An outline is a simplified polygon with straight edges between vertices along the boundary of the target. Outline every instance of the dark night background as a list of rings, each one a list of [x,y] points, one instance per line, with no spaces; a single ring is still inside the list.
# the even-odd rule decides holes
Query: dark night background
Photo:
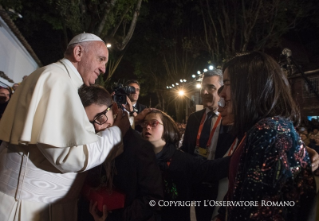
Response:
[[[119,51],[112,47],[110,50],[110,60],[114,59],[122,55],[124,55],[121,61],[107,84],[108,90],[113,82],[125,82],[126,80],[135,78],[141,80],[141,95],[139,101],[148,106],[154,106],[159,102],[157,93],[165,93],[165,85],[175,81],[180,78],[186,78],[191,81],[191,73],[195,75],[195,70],[202,70],[207,67],[209,62],[215,65],[222,65],[222,63],[214,60],[205,46],[199,44],[204,38],[204,33],[200,11],[199,2],[204,3],[206,1],[181,1],[177,0],[167,1],[150,0],[148,1],[143,1],[142,4],[134,33],[130,41],[124,50]],[[23,15],[22,19],[18,18],[14,18],[14,22],[33,49],[41,61],[44,66],[62,58],[65,47],[65,34],[69,40],[73,37],[74,31],[67,29],[64,33],[58,28],[48,22],[48,19],[36,19],[37,16],[47,14],[53,17],[56,16],[55,11],[47,5],[41,6],[34,0],[29,0],[29,4],[20,2],[17,11]],[[318,14],[319,5],[318,1],[296,1],[297,3],[304,4],[304,8],[305,13],[297,19],[293,26],[278,38],[278,44],[271,47],[266,47],[262,49],[278,60],[284,46],[290,48],[296,61],[302,66],[303,70],[311,70],[319,68],[319,18]],[[163,67],[163,58],[173,59],[162,54],[173,54],[170,45],[178,45],[179,39],[192,38],[192,44],[195,49],[191,52],[194,59],[190,59],[185,63],[195,62],[189,68],[189,72],[180,76],[175,76],[175,80],[170,80],[172,77],[170,73],[162,74],[168,70]],[[213,7],[219,7],[217,1],[209,1],[212,7],[212,12],[217,13]],[[148,73],[154,66],[154,76],[158,76],[157,80]],[[292,14],[284,19],[294,19],[296,15]],[[7,1],[0,1],[3,6],[10,5]],[[289,5],[293,1],[284,1],[280,3]],[[177,55],[181,57],[183,54],[176,49]],[[252,42],[248,49],[254,49]],[[266,8],[261,13],[266,13]],[[172,105],[169,109],[175,109]],[[220,47],[224,47],[222,43]]]

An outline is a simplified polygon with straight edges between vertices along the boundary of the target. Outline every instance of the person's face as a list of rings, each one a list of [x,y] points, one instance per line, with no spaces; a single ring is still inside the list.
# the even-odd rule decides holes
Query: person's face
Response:
[[[305,134],[300,134],[300,137],[302,141],[306,140],[306,138],[307,138]]]
[[[218,111],[219,111],[222,117],[222,124],[224,125],[228,125],[233,124],[234,120],[234,116],[232,108],[231,93],[230,83],[230,79],[228,74],[228,70],[226,69],[223,76],[224,80],[224,86],[222,90],[219,95],[220,95],[220,97],[224,99],[225,103],[225,106],[223,107],[219,107]]]
[[[318,133],[318,129],[314,129],[313,132],[313,134],[317,134]]]
[[[0,103],[4,103],[8,101],[9,101],[10,97],[10,93],[9,90],[5,89],[6,88],[1,88],[0,91]]]
[[[99,117],[108,107],[105,105],[90,104],[92,105],[85,107],[85,110],[87,115],[90,122],[93,122],[95,118]],[[96,133],[104,130],[109,127],[113,125],[114,121],[112,108],[111,110],[107,111],[106,116],[108,118],[106,122],[101,125],[95,122],[93,123]]]
[[[89,86],[95,83],[96,80],[101,73],[104,74],[105,72],[105,66],[108,60],[108,50],[106,46],[103,42],[97,41],[96,42],[92,42],[85,47],[79,46],[82,51],[83,54],[80,61],[78,63],[78,70],[82,78],[85,85]]]
[[[211,110],[215,111],[218,107],[219,96],[218,96],[217,92],[218,90],[221,86],[219,82],[219,76],[214,76],[210,77],[206,77],[203,79],[201,87],[202,87],[201,92],[201,94],[203,105]]]
[[[147,126],[145,127],[143,127],[143,131],[142,132],[143,138],[151,142],[152,143],[157,143],[161,141],[162,141],[162,137],[164,130],[163,122],[162,121],[159,114],[154,113],[150,113],[152,114],[149,114],[145,117],[144,122],[147,122]],[[160,122],[154,127],[151,126],[152,122],[154,122],[156,121]]]
[[[140,92],[140,88],[138,84],[134,83],[132,83],[128,85],[131,86],[135,88],[135,92],[134,94],[130,94],[129,97],[132,102],[136,102],[138,100]]]

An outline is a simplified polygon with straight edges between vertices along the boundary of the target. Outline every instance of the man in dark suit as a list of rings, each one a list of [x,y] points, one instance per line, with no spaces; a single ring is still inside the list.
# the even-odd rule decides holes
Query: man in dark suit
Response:
[[[201,96],[204,108],[203,110],[195,112],[189,116],[184,136],[183,144],[181,148],[183,151],[198,157],[210,160],[224,157],[227,153],[234,140],[233,136],[228,131],[229,127],[221,125],[221,117],[217,110],[218,110],[218,100],[219,102],[218,90],[223,84],[223,80],[222,71],[217,69],[204,73],[201,88]],[[193,199],[197,201],[201,201],[201,206],[196,207],[196,216],[198,221],[202,221],[211,220],[214,208],[209,206],[204,207],[204,201],[208,199],[211,200],[217,200],[219,182],[215,182],[213,183],[204,183],[194,186],[193,195]],[[223,169],[227,168],[220,168]]]
[[[133,111],[130,112],[130,116],[136,117],[137,115],[138,114],[143,111],[146,107],[146,106],[137,102],[139,97],[140,91],[140,85],[138,81],[136,80],[130,80],[126,82],[126,86],[131,86],[135,88],[135,93],[131,94],[128,96],[130,100],[133,107]],[[140,125],[136,125],[135,128],[138,132],[142,132],[142,128]]]

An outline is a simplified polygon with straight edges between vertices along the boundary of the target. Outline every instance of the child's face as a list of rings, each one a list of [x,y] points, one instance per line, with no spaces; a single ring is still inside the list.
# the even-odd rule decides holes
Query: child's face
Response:
[[[152,114],[149,114],[145,117],[144,122],[142,134],[144,138],[152,143],[155,142],[155,143],[161,141],[164,130],[163,122],[162,121],[159,114],[154,113],[150,113]]]
[[[95,130],[96,133],[104,130],[109,127],[113,125],[114,121],[113,112],[111,107],[108,111],[107,109],[109,108],[105,105],[90,104],[92,105],[85,107],[85,110],[89,120],[94,126]]]

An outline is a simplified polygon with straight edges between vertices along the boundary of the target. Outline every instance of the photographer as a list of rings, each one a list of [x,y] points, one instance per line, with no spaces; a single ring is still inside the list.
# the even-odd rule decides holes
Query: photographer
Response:
[[[126,82],[127,87],[128,86],[130,86],[135,88],[135,93],[132,93],[129,95],[128,96],[132,104],[133,108],[132,112],[131,110],[130,112],[130,116],[134,116],[134,117],[146,108],[146,106],[139,103],[137,103],[139,97],[140,91],[140,85],[138,81],[136,80],[130,80]]]

